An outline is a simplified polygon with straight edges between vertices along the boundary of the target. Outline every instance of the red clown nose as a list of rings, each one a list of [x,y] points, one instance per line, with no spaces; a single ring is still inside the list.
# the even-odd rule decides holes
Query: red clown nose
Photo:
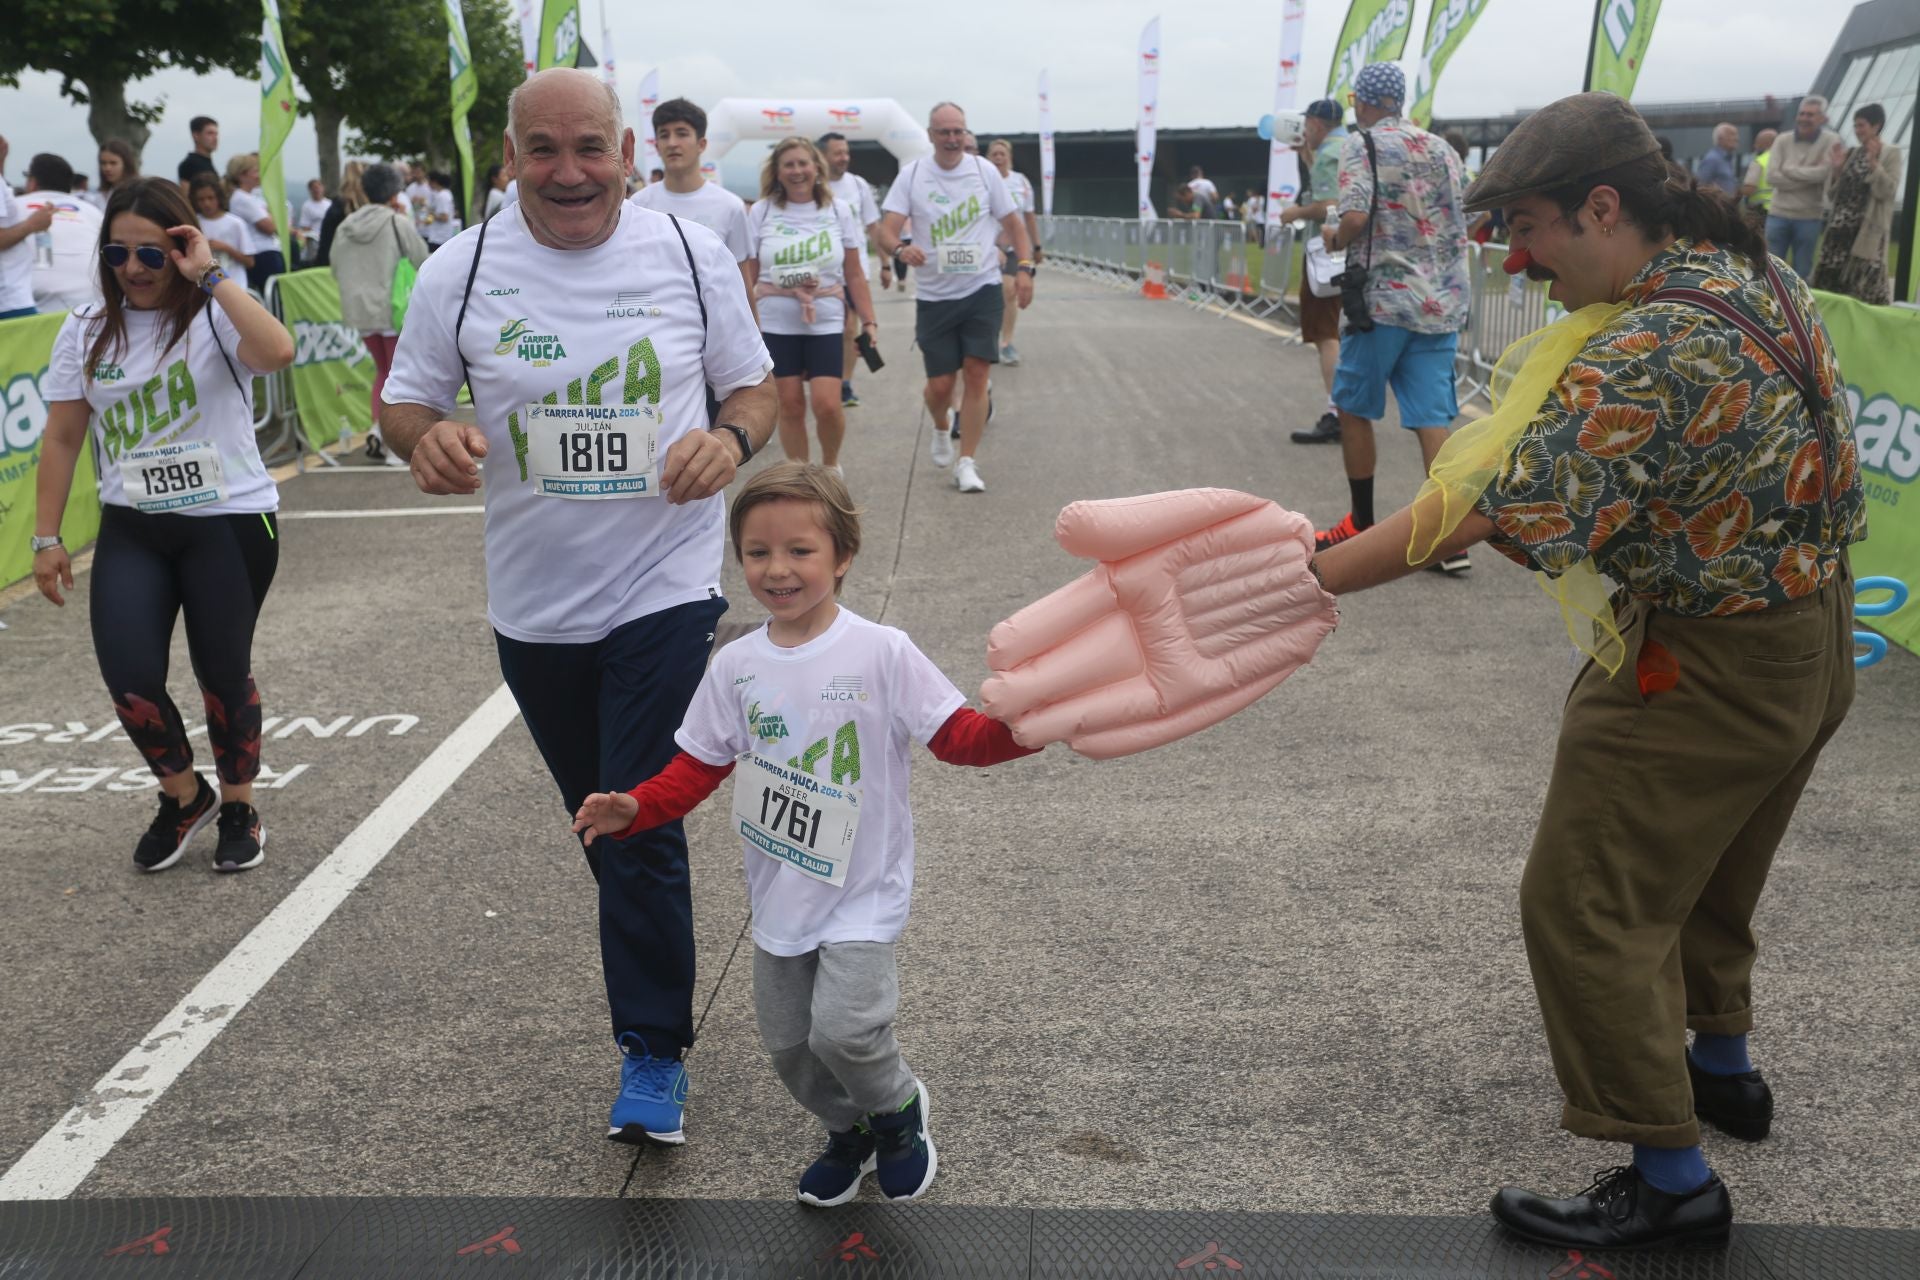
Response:
[[[1533,262],[1527,248],[1517,248],[1503,260],[1503,270],[1510,275],[1516,275],[1525,271]]]

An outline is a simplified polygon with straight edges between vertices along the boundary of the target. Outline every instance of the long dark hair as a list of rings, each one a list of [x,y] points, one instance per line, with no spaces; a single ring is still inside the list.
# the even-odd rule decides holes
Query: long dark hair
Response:
[[[165,230],[177,226],[198,226],[197,219],[175,182],[157,178],[142,178],[116,187],[108,201],[101,226],[98,248],[111,244],[115,217],[126,212],[149,220]],[[97,267],[103,303],[100,312],[88,322],[97,328],[85,362],[87,378],[102,359],[118,355],[126,348],[126,298],[115,271],[100,256]],[[165,314],[163,350],[177,344],[209,299],[196,283],[183,277],[170,261],[164,270],[172,273],[172,283],[162,295],[158,309]]]
[[[1763,236],[1745,218],[1731,197],[1714,187],[1702,188],[1691,174],[1656,153],[1582,178],[1571,184],[1543,193],[1570,217],[1598,186],[1610,186],[1618,192],[1624,213],[1652,241],[1669,235],[1713,242],[1762,264],[1768,249]]]
[[[122,175],[118,183],[107,184],[102,174],[100,181],[102,193],[110,192],[137,180],[140,176],[139,160],[130,144],[121,138],[107,138],[99,147],[99,153],[110,153],[119,158],[122,164]]]

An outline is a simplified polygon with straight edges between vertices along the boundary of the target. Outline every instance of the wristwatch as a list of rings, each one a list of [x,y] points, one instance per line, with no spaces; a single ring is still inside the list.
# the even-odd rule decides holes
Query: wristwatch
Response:
[[[31,551],[36,554],[42,551],[63,545],[62,537],[58,534],[49,536],[44,536],[35,535],[30,538]]]
[[[732,433],[738,443],[741,452],[740,465],[743,465],[750,460],[754,453],[749,436],[744,429],[734,424],[720,423],[710,429],[716,431],[724,430]]]

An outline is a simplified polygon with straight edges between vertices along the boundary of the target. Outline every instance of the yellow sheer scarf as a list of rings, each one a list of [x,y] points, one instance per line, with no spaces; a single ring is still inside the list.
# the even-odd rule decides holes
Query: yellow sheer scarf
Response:
[[[1513,343],[1500,357],[1489,384],[1493,413],[1454,431],[1438,455],[1412,507],[1413,531],[1408,550],[1409,564],[1422,563],[1455,530],[1502,470],[1566,367],[1594,335],[1628,308],[1626,302],[1589,305]],[[1625,660],[1625,646],[1609,607],[1607,587],[1590,559],[1585,559],[1557,578],[1536,572],[1537,583],[1556,601],[1572,643],[1614,675]]]

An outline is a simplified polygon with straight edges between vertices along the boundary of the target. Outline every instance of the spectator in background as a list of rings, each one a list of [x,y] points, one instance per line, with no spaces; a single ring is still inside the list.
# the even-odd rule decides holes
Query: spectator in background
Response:
[[[1220,214],[1223,219],[1229,221],[1237,221],[1239,217],[1239,209],[1233,197],[1229,193],[1222,196]]]
[[[404,192],[408,208],[418,231],[424,235],[431,218],[432,188],[428,180],[427,171],[422,163],[413,162],[408,165],[407,175],[408,179]]]
[[[486,178],[486,195],[483,210],[483,219],[491,216],[503,208],[507,202],[505,193],[510,177],[505,167],[499,163],[489,167]]]
[[[1467,181],[1471,182],[1477,175],[1477,169],[1468,167],[1468,162],[1471,144],[1464,131],[1457,129],[1449,129],[1441,135],[1443,139],[1457,154],[1461,160],[1463,173]]]
[[[121,185],[137,180],[140,176],[138,160],[131,146],[123,139],[111,138],[101,144],[97,158],[99,180],[97,188],[85,197],[98,209],[103,211],[113,191]]]
[[[403,256],[417,267],[424,262],[430,250],[414,227],[411,216],[395,205],[403,181],[396,167],[379,163],[366,168],[360,178],[365,202],[342,222],[331,246],[331,266],[339,288],[343,322],[359,332],[376,366],[371,402],[374,424],[366,446],[368,455],[398,467],[407,465],[398,455],[386,451],[378,424],[381,396],[391,365],[400,327],[392,311],[392,285],[396,267]]]
[[[332,202],[326,195],[323,183],[316,177],[307,184],[308,198],[302,205],[294,224],[294,233],[299,246],[298,255],[303,262],[311,263],[317,253],[319,233]]]
[[[29,212],[13,193],[11,184],[3,177],[8,151],[7,139],[0,137],[0,321],[36,314],[33,290],[34,238],[51,227],[54,215],[47,208]]]
[[[349,161],[344,167],[338,194],[334,197],[321,227],[317,254],[313,266],[326,267],[330,265],[331,248],[339,227],[345,218],[366,203],[362,182],[367,165],[360,161]]]
[[[44,153],[33,157],[28,168],[24,205],[30,214],[42,209],[51,211],[51,225],[34,239],[33,295],[36,309],[43,314],[72,310],[101,298],[96,257],[102,213],[89,202],[72,193],[73,169],[62,157]]]
[[[1808,95],[1798,106],[1794,131],[1780,134],[1773,143],[1768,174],[1774,193],[1765,231],[1770,255],[1789,261],[1794,271],[1804,279],[1811,279],[1816,244],[1823,226],[1823,203],[1828,182],[1846,151],[1837,134],[1825,127],[1827,101],[1819,95]]]
[[[264,200],[258,193],[261,181],[258,153],[247,153],[230,158],[227,167],[228,208],[248,227],[249,243],[244,247],[253,259],[253,266],[248,270],[247,283],[255,292],[263,293],[267,280],[286,271],[286,263],[280,247],[278,227]]]
[[[218,177],[202,173],[189,183],[189,202],[196,214],[200,228],[215,259],[227,273],[237,279],[244,278],[254,259],[248,249],[254,238],[242,220],[228,208],[225,186]]]
[[[1778,135],[1775,129],[1762,129],[1754,139],[1754,156],[1748,165],[1737,193],[1749,220],[1764,234],[1764,224],[1770,208],[1773,192],[1769,178],[1770,150]]]
[[[183,191],[189,187],[193,178],[201,173],[220,176],[213,159],[219,138],[218,122],[207,116],[195,116],[189,123],[194,148],[180,163],[177,170],[177,178]]]
[[[1196,165],[1190,168],[1187,185],[1192,192],[1197,217],[1208,218],[1216,216],[1216,209],[1219,199],[1218,187],[1205,177],[1200,166]]]
[[[1197,220],[1202,216],[1195,193],[1189,184],[1182,184],[1173,191],[1171,204],[1167,210],[1167,216],[1172,219]]]
[[[1282,224],[1305,223],[1307,235],[1320,236],[1325,219],[1333,212],[1338,198],[1338,172],[1347,134],[1342,123],[1343,111],[1333,99],[1321,99],[1307,105],[1303,140],[1300,149],[1304,182],[1299,203],[1280,212]],[[1323,299],[1312,292],[1305,269],[1301,271],[1298,289],[1300,340],[1315,347],[1328,397],[1326,408],[1313,427],[1290,433],[1294,443],[1331,443],[1340,440],[1340,424],[1332,392],[1340,345],[1341,301],[1337,295]]]
[[[1246,191],[1242,204],[1242,216],[1247,226],[1249,238],[1258,246],[1264,247],[1266,230],[1265,223],[1266,200],[1258,191],[1250,188]]]
[[[1737,167],[1738,145],[1738,130],[1732,123],[1721,123],[1714,128],[1713,144],[1696,166],[1696,178],[1699,186],[1715,188],[1730,196],[1736,196],[1739,188],[1739,171]]]
[[[1882,141],[1886,112],[1880,104],[1865,104],[1854,112],[1852,125],[1859,145],[1842,156],[1834,166],[1828,189],[1831,207],[1811,284],[1816,288],[1841,293],[1871,304],[1886,305],[1893,301],[1886,269],[1895,198],[1900,188],[1902,157],[1899,148]]]
[[[430,189],[426,228],[422,236],[430,252],[440,247],[453,238],[461,229],[461,222],[456,210],[451,175],[440,171],[433,171],[428,174]]]

